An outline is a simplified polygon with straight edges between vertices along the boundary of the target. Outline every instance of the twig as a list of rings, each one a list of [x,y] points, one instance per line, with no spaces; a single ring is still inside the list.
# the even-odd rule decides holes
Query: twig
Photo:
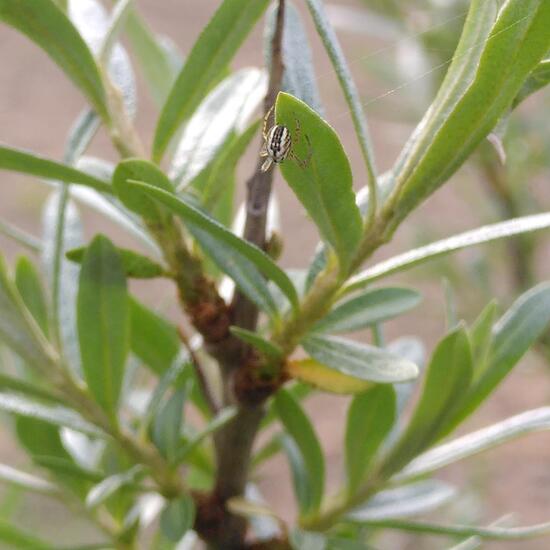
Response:
[[[258,157],[258,162],[254,172],[247,183],[246,219],[243,237],[264,250],[266,243],[266,225],[267,213],[271,192],[274,173],[273,169],[263,173],[261,167],[264,160]],[[284,69],[282,46],[285,12],[285,0],[280,0],[276,17],[276,24],[271,46],[271,65],[268,89],[264,103],[264,115],[267,116],[274,104],[281,87]],[[257,307],[240,292],[236,292],[233,300],[234,316],[234,323],[238,326],[251,330],[255,330],[258,314]]]

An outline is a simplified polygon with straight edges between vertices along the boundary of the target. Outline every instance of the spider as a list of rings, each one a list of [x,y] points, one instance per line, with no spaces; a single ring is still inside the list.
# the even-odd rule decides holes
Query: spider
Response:
[[[306,167],[312,153],[310,141],[307,135],[305,137],[309,145],[310,149],[307,159],[299,159],[292,150],[293,139],[287,126],[276,124],[268,130],[268,123],[274,107],[272,106],[264,118],[263,133],[264,143],[260,153],[260,157],[267,157],[261,168],[261,172],[267,172],[272,164],[278,164],[289,158],[295,161],[302,169]],[[295,119],[296,124],[294,141],[297,143],[301,137],[301,126],[299,120]]]

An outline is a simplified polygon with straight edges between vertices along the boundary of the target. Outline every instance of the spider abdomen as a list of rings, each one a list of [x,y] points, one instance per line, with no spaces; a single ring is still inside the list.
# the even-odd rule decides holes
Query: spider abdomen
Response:
[[[282,125],[276,125],[269,131],[266,142],[266,150],[269,157],[275,164],[280,163],[286,159],[291,149],[292,140],[288,128]]]

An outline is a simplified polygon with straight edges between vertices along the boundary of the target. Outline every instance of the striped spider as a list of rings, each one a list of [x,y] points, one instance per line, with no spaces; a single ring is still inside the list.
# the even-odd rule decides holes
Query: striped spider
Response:
[[[293,139],[289,130],[286,126],[275,124],[268,130],[269,119],[275,107],[271,107],[264,119],[263,129],[262,134],[264,139],[264,143],[260,152],[260,157],[267,157],[261,168],[261,172],[267,172],[272,164],[278,164],[289,158],[293,160],[303,169],[307,166],[312,154],[310,139],[305,135],[309,147],[309,151],[307,159],[301,159],[296,156],[292,149]],[[296,118],[296,123],[294,135],[294,142],[298,143],[302,135],[300,121]]]

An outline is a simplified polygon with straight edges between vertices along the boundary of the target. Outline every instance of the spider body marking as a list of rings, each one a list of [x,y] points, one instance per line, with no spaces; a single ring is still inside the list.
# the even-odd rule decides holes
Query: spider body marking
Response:
[[[273,110],[273,106],[264,117],[264,125],[262,134],[264,139],[264,144],[260,154],[261,157],[267,157],[261,167],[261,172],[267,172],[273,164],[279,164],[288,158],[293,159],[303,168],[307,162],[298,159],[292,150],[293,141],[290,130],[285,125],[276,124],[268,130],[268,122]],[[301,128],[297,119],[296,121],[295,140],[299,141],[301,133]],[[307,140],[309,145],[309,138]]]

